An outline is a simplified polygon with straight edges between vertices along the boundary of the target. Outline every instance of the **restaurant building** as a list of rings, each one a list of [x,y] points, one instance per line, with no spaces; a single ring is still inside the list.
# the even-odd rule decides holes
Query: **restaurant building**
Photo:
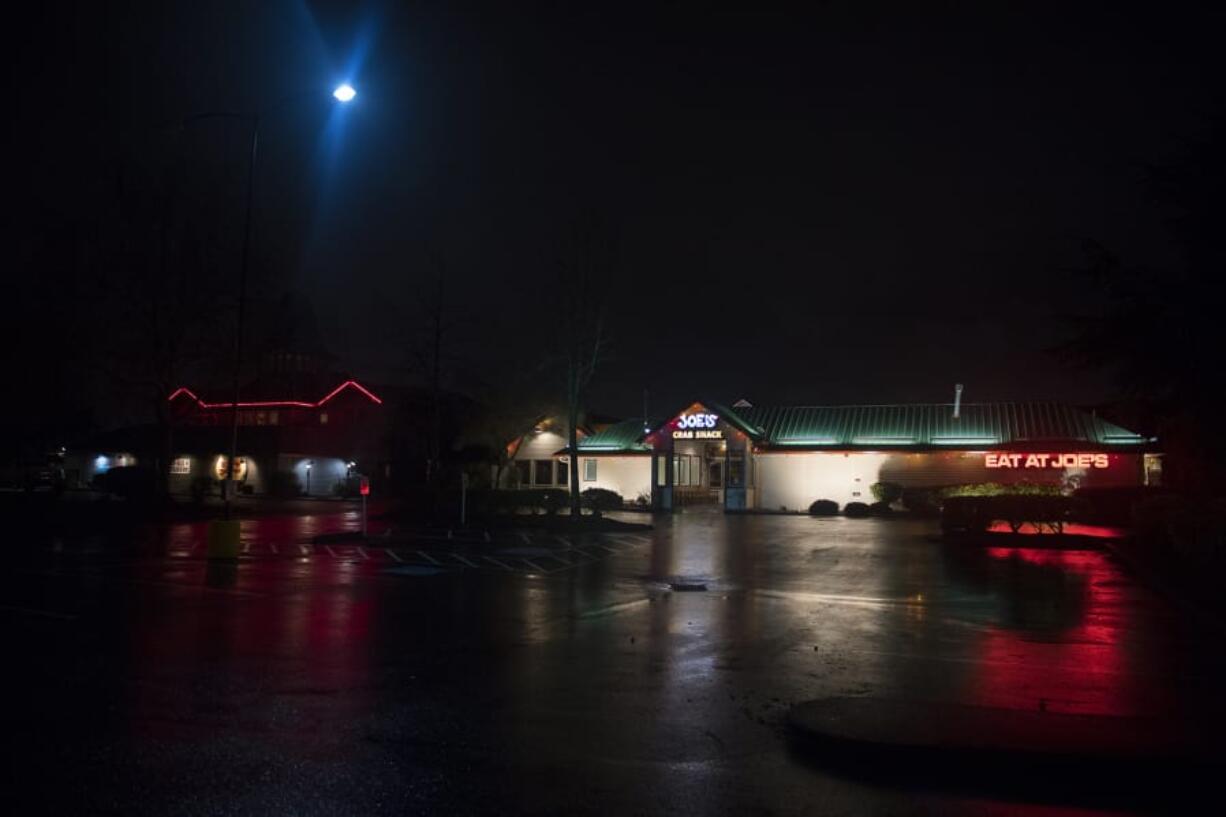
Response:
[[[698,400],[664,421],[653,422],[638,418],[610,424],[581,436],[576,457],[581,490],[595,487],[614,491],[626,500],[664,511],[691,504],[714,504],[728,510],[804,511],[819,498],[840,503],[875,501],[869,487],[878,482],[896,483],[906,488],[930,488],[981,483],[1024,483],[1057,485],[1069,490],[1079,487],[1158,484],[1162,460],[1152,440],[1080,409],[1056,403],[987,403],[758,407],[742,401],[732,406]],[[523,468],[543,484],[560,485],[571,456],[556,430],[544,430],[540,438],[523,443],[534,464]]]

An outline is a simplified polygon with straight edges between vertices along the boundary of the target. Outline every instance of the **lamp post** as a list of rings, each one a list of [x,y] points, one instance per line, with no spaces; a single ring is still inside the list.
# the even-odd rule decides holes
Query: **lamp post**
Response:
[[[228,521],[232,516],[232,499],[234,492],[235,462],[237,456],[241,369],[251,233],[252,229],[254,184],[258,152],[261,114],[257,113],[223,112],[207,112],[187,117],[184,125],[207,119],[232,119],[246,123],[250,126],[251,138],[248,155],[243,236],[241,249],[233,365],[231,426],[230,443],[225,478],[222,483],[224,518]],[[331,95],[342,104],[350,103],[356,96],[356,90],[346,83],[337,87]],[[308,495],[310,465],[308,464]]]
[[[311,474],[313,465],[313,461],[308,460],[305,465],[306,477],[307,478],[306,485],[306,494],[309,498],[311,494]]]

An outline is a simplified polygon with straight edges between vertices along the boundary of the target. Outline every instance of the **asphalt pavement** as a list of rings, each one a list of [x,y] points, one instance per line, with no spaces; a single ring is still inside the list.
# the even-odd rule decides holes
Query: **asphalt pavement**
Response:
[[[1199,725],[1220,723],[1222,663],[1217,635],[1197,629],[1099,550],[957,547],[942,544],[930,522],[689,513],[657,517],[652,531],[565,537],[521,532],[457,546],[428,537],[392,546],[318,546],[315,538],[353,526],[352,512],[244,520],[245,553],[236,564],[211,564],[199,548],[200,526],[181,525],[145,534],[140,545],[86,539],[12,542],[0,586],[0,627],[9,651],[2,711],[5,778],[0,803],[7,813],[114,814],[985,814],[1186,813],[1194,781],[1173,792],[1128,780],[1079,788],[1075,774],[1058,785],[1021,767],[1012,785],[997,787],[947,766],[937,780],[917,780],[868,755],[840,765],[798,746],[788,717],[794,706],[816,700],[890,701],[916,731],[953,707]]]

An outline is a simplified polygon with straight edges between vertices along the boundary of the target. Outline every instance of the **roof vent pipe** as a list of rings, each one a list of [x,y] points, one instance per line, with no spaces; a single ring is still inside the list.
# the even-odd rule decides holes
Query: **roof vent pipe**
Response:
[[[963,384],[955,384],[955,398],[953,408],[953,419],[959,419],[960,415],[960,408],[963,389]]]

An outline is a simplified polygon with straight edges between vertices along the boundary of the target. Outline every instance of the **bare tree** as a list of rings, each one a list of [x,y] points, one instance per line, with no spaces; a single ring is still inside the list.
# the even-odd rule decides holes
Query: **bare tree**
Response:
[[[452,274],[452,267],[442,255],[433,249],[426,250],[433,272],[421,285],[416,300],[417,325],[421,328],[409,341],[409,353],[412,366],[425,383],[429,397],[430,422],[427,437],[426,482],[434,483],[440,473],[443,454],[443,436],[444,393],[449,372],[458,362],[456,336],[461,320],[448,292],[448,281]]]
[[[581,512],[578,467],[578,428],[585,409],[587,390],[601,362],[607,346],[603,293],[612,280],[617,264],[617,245],[610,229],[600,218],[589,215],[575,222],[561,244],[557,260],[557,276],[555,282],[558,355],[563,377],[568,440],[570,505],[572,521],[578,521]]]
[[[160,432],[154,463],[160,489],[165,493],[173,447],[173,427],[167,398],[172,390],[218,355],[217,337],[229,337],[224,327],[218,327],[216,317],[222,302],[221,281],[214,273],[218,243],[199,220],[187,217],[184,195],[175,172],[142,173],[132,167],[116,192],[115,212],[108,217],[109,246],[102,249],[103,274],[98,277],[97,299],[110,327],[98,337],[101,366],[111,383],[136,403],[133,408],[153,418]]]

